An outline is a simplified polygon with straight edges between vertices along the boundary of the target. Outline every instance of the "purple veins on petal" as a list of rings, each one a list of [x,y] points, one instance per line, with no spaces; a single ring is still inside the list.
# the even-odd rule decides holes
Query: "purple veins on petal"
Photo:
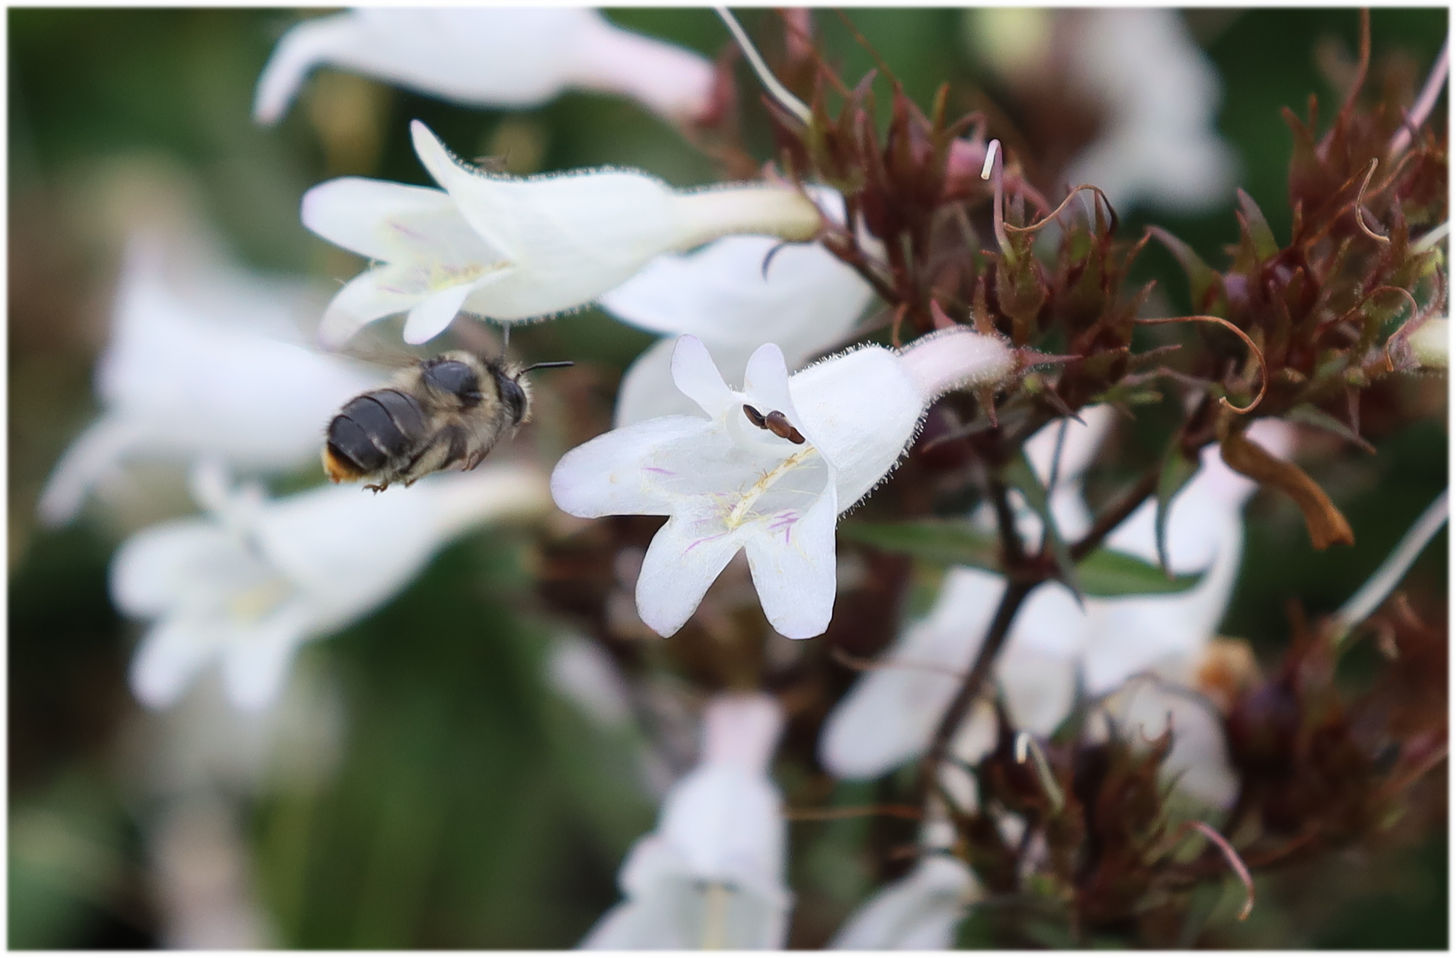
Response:
[[[399,222],[390,221],[389,226],[399,233],[415,239],[424,239],[424,235],[410,228]]]
[[[644,466],[641,471],[670,476],[675,474],[673,471],[658,467]]]
[[[698,546],[704,543],[711,542],[722,538],[728,534],[726,531],[715,535],[701,538],[694,541],[682,552],[685,556]]]

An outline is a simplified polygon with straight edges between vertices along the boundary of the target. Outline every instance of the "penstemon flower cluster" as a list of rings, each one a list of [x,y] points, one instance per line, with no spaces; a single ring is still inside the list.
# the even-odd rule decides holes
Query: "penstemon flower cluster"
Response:
[[[570,88],[633,98],[720,164],[722,183],[678,190],[645,170],[590,168],[520,178],[465,161],[419,119],[402,129],[432,187],[345,176],[315,185],[301,199],[302,226],[367,263],[313,311],[313,346],[263,322],[303,299],[287,283],[255,284],[248,317],[225,315],[229,294],[189,298],[168,284],[156,248],[140,238],[128,260],[98,386],[107,410],[59,462],[39,510],[60,524],[127,458],[190,462],[192,495],[205,514],[140,530],[114,556],[110,589],[119,610],[147,624],[129,675],[143,705],[170,709],[215,665],[230,702],[256,712],[278,702],[299,648],[369,614],[407,586],[447,542],[488,521],[527,523],[538,541],[542,614],[575,635],[551,673],[605,725],[633,724],[653,687],[701,718],[700,756],[664,789],[657,825],[631,848],[618,875],[621,898],[579,943],[586,948],[782,948],[794,943],[793,820],[840,814],[913,819],[913,841],[875,866],[888,880],[845,915],[829,944],[848,949],[952,947],[973,913],[996,944],[1104,940],[1168,947],[1209,918],[1193,908],[1199,888],[1241,881],[1229,922],[1256,906],[1252,872],[1374,838],[1445,755],[1444,673],[1408,664],[1445,657],[1443,634],[1389,594],[1444,516],[1444,498],[1361,597],[1337,617],[1295,622],[1285,659],[1271,670],[1220,627],[1241,572],[1246,504],[1258,492],[1298,506],[1314,550],[1362,548],[1361,529],[1299,463],[1316,431],[1358,448],[1362,396],[1376,384],[1445,368],[1446,140],[1430,109],[1445,78],[1445,52],[1414,103],[1379,93],[1365,72],[1331,120],[1295,120],[1288,189],[1294,228],[1282,242],[1250,195],[1237,191],[1237,245],[1216,265],[1161,226],[1130,237],[1117,216],[1139,202],[1169,212],[1219,205],[1235,194],[1232,154],[1213,128],[1218,81],[1179,19],[1168,10],[983,12],[966,21],[987,38],[1037,36],[1032,57],[990,63],[1013,90],[1033,71],[1073,84],[1106,113],[1096,140],[1040,158],[1009,147],[1005,117],[954,115],[948,86],[933,103],[914,103],[893,77],[841,77],[820,49],[806,11],[766,18],[782,51],[772,72],[730,13],[722,18],[756,73],[749,73],[615,26],[593,10],[361,10],[304,20],[280,40],[256,87],[255,119],[277,123],[316,66],[351,71],[468,106],[535,108]],[[346,347],[402,318],[402,342],[427,347],[591,308],[660,337],[625,370],[607,421],[542,400],[563,450],[523,440],[469,474],[429,476],[410,489],[315,488],[274,497],[230,472],[278,473],[312,457],[332,411],[386,375],[344,357]],[[1194,313],[1174,316],[1129,281],[1153,241],[1176,257],[1187,277]],[[1352,637],[1374,630],[1396,653],[1371,693],[1352,698],[1333,678]],[[833,782],[879,782],[873,807],[835,808]],[[578,361],[538,394],[584,382],[592,356]],[[746,115],[772,131],[772,153],[753,152]],[[1134,434],[1159,452],[1148,462],[1119,461]],[[259,368],[295,391],[248,391]],[[191,384],[176,370],[207,369],[218,381]]]

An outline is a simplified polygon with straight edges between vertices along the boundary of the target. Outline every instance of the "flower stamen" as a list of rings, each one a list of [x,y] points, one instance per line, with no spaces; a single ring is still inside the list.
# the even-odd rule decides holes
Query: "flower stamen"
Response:
[[[751,508],[769,489],[777,480],[801,464],[818,451],[811,446],[788,457],[760,477],[728,514],[725,523],[730,530],[738,528],[746,519]]]

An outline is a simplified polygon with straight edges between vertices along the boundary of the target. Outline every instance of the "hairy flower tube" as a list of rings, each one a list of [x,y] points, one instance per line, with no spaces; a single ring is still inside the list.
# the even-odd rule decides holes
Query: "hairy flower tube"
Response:
[[[996,383],[1013,370],[1014,355],[1001,340],[959,328],[917,340],[899,352],[876,346],[849,351],[789,377],[781,348],[769,342],[750,357],[741,392],[727,386],[703,343],[692,335],[679,338],[672,362],[673,381],[707,416],[665,416],[609,432],[567,453],[556,466],[551,479],[554,499],[565,512],[582,517],[631,514],[670,516],[647,550],[635,591],[641,620],[661,635],[672,635],[691,617],[712,582],[739,551],[745,550],[756,590],[771,626],[790,639],[820,635],[829,624],[835,593],[835,532],[837,519],[890,473],[916,432],[926,407],[939,395],[960,385]]]
[[[113,308],[111,340],[96,365],[95,390],[104,407],[102,415],[74,440],[52,471],[37,506],[42,520],[54,526],[74,520],[90,491],[127,460],[164,459],[187,463],[199,455],[217,455],[241,469],[281,470],[294,468],[317,457],[321,424],[345,400],[378,384],[380,378],[338,357],[322,354],[299,343],[293,318],[305,305],[306,289],[302,284],[261,277],[226,262],[187,265],[164,254],[158,242],[137,236],[128,247]],[[193,248],[207,245],[205,238],[197,237]]]
[[[1428,320],[1410,336],[1409,341],[1414,357],[1422,367],[1440,369],[1445,369],[1449,366],[1450,336],[1449,320],[1446,316]]]
[[[569,88],[628,95],[673,122],[697,119],[709,108],[713,65],[699,54],[613,26],[598,11],[581,8],[364,8],[303,21],[282,36],[260,77],[255,95],[254,119],[269,125],[281,120],[308,74],[319,65],[333,66],[469,106],[526,108],[542,105]]]
[[[307,640],[337,631],[390,599],[420,573],[434,553],[451,540],[483,522],[542,513],[548,506],[544,477],[530,467],[494,463],[467,475],[427,477],[412,487],[376,497],[352,488],[326,486],[277,500],[264,499],[258,488],[230,489],[217,469],[208,464],[194,470],[194,494],[210,515],[162,523],[134,535],[116,552],[111,569],[111,590],[116,606],[127,615],[155,621],[139,645],[130,669],[131,688],[143,703],[157,709],[171,705],[205,666],[217,659],[229,697],[241,709],[265,708],[279,693],[296,649]]]
[[[405,342],[422,343],[441,333],[461,309],[504,323],[536,319],[584,306],[630,278],[660,254],[683,251],[729,234],[754,233],[807,241],[819,230],[820,214],[813,202],[787,186],[740,185],[681,192],[642,172],[607,169],[522,178],[486,173],[454,158],[422,122],[411,124],[415,152],[442,190],[353,177],[334,179],[310,189],[302,199],[303,224],[328,241],[372,259],[376,264],[343,287],[328,306],[319,334],[326,343],[342,343],[369,321],[406,311]]]
[[[1088,695],[1111,694],[1135,675],[1144,674],[1178,685],[1192,686],[1199,661],[1223,614],[1237,577],[1242,551],[1242,506],[1256,486],[1223,464],[1216,447],[1205,448],[1200,471],[1173,501],[1167,529],[1168,562],[1177,574],[1203,573],[1202,581],[1183,594],[1085,598],[1083,608],[1063,585],[1052,583],[1035,590],[1017,616],[994,673],[1015,726],[1041,736],[1049,735],[1070,713],[1079,680]],[[978,649],[1005,584],[1002,577],[978,569],[955,567],[948,571],[939,598],[928,617],[909,626],[881,660],[888,666],[863,676],[831,714],[820,742],[820,761],[839,777],[876,778],[923,753]],[[1165,694],[1155,682],[1131,686],[1108,704],[1121,726],[1140,726],[1150,738],[1161,733],[1170,710],[1175,716],[1175,744],[1164,771],[1184,773],[1183,789],[1214,805],[1231,798],[1232,781],[1211,714],[1189,694]],[[1155,563],[1154,503],[1146,503],[1107,539],[1111,547]],[[953,750],[961,760],[975,762],[995,743],[994,715],[984,706],[966,720]],[[1075,478],[1087,437],[1095,440],[1107,422],[1086,415],[1089,429],[1068,425],[1072,462],[1063,461],[1063,473]],[[1282,423],[1265,419],[1250,429],[1273,453],[1287,452],[1288,430]],[[1062,505],[1055,516],[1065,536],[1078,536],[1089,525],[1084,505]],[[1047,457],[1030,456],[1045,482]],[[1044,443],[1053,424],[1028,444]]]
[[[629,853],[618,876],[626,900],[602,917],[580,946],[589,949],[782,949],[792,897],[785,884],[786,838],[781,796],[767,772],[784,722],[780,705],[766,694],[719,695],[707,704],[704,717],[703,752],[700,764],[671,789],[664,802],[656,830],[638,841]]]
[[[619,388],[614,424],[624,426],[665,415],[695,413],[698,407],[672,383],[671,363],[677,335],[692,334],[701,340],[724,377],[739,382],[752,352],[761,344],[771,340],[782,349],[787,367],[793,371],[814,356],[843,342],[874,295],[870,286],[858,273],[817,244],[788,245],[767,236],[734,236],[721,239],[691,253],[659,257],[631,279],[602,297],[600,307],[625,323],[666,335],[633,362]],[[842,199],[831,190],[813,189],[809,193],[831,219],[842,222]]]

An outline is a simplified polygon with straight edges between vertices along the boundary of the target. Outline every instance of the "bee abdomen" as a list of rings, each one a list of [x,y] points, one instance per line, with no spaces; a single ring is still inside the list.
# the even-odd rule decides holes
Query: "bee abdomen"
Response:
[[[423,411],[415,399],[398,391],[386,389],[362,395],[350,401],[330,423],[327,436],[325,464],[334,480],[355,478],[380,471],[392,460],[408,456],[423,437],[425,426]]]

